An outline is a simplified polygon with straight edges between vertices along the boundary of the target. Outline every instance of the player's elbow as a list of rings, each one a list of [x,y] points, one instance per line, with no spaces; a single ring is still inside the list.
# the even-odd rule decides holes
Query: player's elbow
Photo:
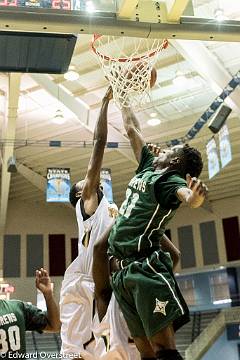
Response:
[[[178,263],[180,261],[181,253],[178,249],[177,249],[174,254],[174,262]]]
[[[172,256],[173,266],[173,270],[175,270],[180,260],[181,254],[182,253],[178,250],[176,250]]]

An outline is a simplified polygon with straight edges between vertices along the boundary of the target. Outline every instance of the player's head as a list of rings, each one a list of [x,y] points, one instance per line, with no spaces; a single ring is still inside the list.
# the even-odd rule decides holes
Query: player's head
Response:
[[[203,163],[202,159],[201,154],[196,148],[191,147],[187,144],[183,145],[179,145],[169,148],[161,150],[157,158],[156,157],[153,164],[155,168],[164,169],[162,168],[168,167],[171,169],[176,169],[181,173],[183,177],[186,177],[186,174],[190,174],[192,178],[193,177],[199,177],[203,167]]]
[[[74,184],[73,184],[70,190],[69,195],[69,200],[73,207],[75,208],[78,200],[79,200],[80,196],[81,198],[84,182],[84,180],[82,180]]]

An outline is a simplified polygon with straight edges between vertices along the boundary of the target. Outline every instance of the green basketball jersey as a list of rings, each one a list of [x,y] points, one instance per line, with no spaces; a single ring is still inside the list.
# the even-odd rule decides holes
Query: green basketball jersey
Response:
[[[25,338],[25,334],[26,330],[33,330],[42,331],[46,327],[47,323],[47,318],[45,312],[43,312],[35,306],[26,303],[21,301],[15,300],[0,300],[0,357],[9,358],[10,354],[19,353],[25,353],[26,349]]]
[[[176,195],[178,189],[187,186],[186,181],[181,177],[177,171],[155,170],[152,165],[154,157],[145,145],[142,152],[142,157],[135,177],[129,182],[126,193],[126,198],[121,207],[117,218],[109,237],[109,254],[121,259],[135,260],[147,256],[154,251],[159,249],[160,239],[164,232],[167,224],[174,215],[181,202],[179,200]]]

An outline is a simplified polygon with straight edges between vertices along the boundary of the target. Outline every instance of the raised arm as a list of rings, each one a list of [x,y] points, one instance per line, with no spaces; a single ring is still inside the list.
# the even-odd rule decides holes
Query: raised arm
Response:
[[[41,269],[36,271],[36,286],[43,294],[46,302],[47,310],[47,316],[48,324],[44,329],[44,331],[55,332],[61,331],[60,330],[61,325],[60,320],[59,309],[53,297],[53,293],[51,285],[51,281],[47,271],[45,269],[41,268]]]
[[[145,142],[142,136],[140,128],[140,125],[136,117],[131,108],[123,108],[122,111],[123,120],[124,126],[128,136],[137,161],[140,162],[142,149],[145,144]]]
[[[188,187],[186,187],[178,189],[177,194],[178,198],[183,202],[185,202],[188,206],[192,208],[196,208],[200,207],[203,203],[205,199],[208,192],[208,188],[207,187],[201,180],[194,177],[193,178],[188,174],[186,178],[187,180]]]
[[[102,162],[107,139],[107,114],[109,101],[112,99],[112,91],[111,87],[109,87],[103,99],[102,98],[102,103],[98,119],[95,127],[94,134],[94,145],[91,157],[89,163],[85,179],[83,188],[82,195],[83,200],[88,200],[94,195],[96,195],[96,191],[99,186],[100,178],[100,171],[102,166]]]

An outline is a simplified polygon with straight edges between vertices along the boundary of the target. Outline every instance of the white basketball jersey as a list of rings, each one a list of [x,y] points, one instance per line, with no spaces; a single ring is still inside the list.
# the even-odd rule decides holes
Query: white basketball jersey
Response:
[[[114,219],[111,215],[111,206],[107,200],[105,196],[103,196],[94,214],[84,221],[83,218],[80,205],[80,201],[77,202],[76,207],[76,214],[78,225],[79,236],[78,237],[78,256],[68,268],[66,272],[70,272],[72,273],[76,271],[82,274],[92,275],[93,249],[95,243],[101,236],[108,226],[113,223]]]
[[[62,349],[62,354],[78,354],[83,351],[84,344],[90,340],[92,336],[92,326],[94,287],[92,276],[93,248],[95,243],[106,229],[115,219],[111,216],[110,205],[104,196],[103,196],[94,214],[84,221],[81,210],[80,201],[77,202],[76,211],[79,232],[78,251],[78,257],[70,264],[65,273],[60,296],[60,313],[62,325],[61,327]]]

